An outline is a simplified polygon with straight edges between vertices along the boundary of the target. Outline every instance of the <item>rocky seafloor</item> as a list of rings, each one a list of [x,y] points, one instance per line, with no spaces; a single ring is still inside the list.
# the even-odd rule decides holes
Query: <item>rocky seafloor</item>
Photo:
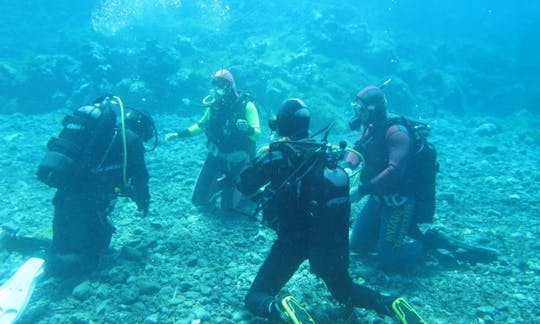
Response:
[[[97,271],[83,281],[61,281],[47,277],[39,282],[20,323],[215,323],[257,323],[265,321],[250,315],[244,307],[243,299],[275,236],[271,230],[241,215],[224,215],[217,213],[202,213],[190,203],[191,191],[204,157],[204,137],[197,137],[161,144],[156,151],[147,154],[152,199],[150,215],[141,217],[133,203],[120,199],[112,216],[118,232],[114,235],[110,253],[104,257]],[[384,274],[375,269],[374,258],[362,259],[353,254],[350,271],[354,280],[386,293],[405,295],[429,323],[540,323],[539,291],[540,283],[540,229],[539,206],[540,200],[539,137],[533,116],[523,113],[503,119],[487,118],[459,118],[452,116],[431,116],[432,138],[438,149],[440,165],[436,221],[430,226],[467,242],[477,242],[497,249],[502,253],[496,262],[485,264],[451,263],[429,258],[423,267],[407,274]],[[53,210],[50,200],[55,192],[36,180],[34,173],[48,138],[58,132],[63,114],[56,112],[37,115],[12,114],[0,116],[0,223],[18,228],[21,235],[50,236]],[[283,289],[305,304],[319,323],[392,323],[393,319],[380,317],[372,311],[347,309],[333,300],[321,281],[311,274],[306,262]],[[5,281],[28,257],[0,250],[3,265],[0,270],[0,281]],[[159,131],[175,129],[195,121],[170,114],[155,115]],[[334,132],[332,139],[353,141],[356,134]],[[357,216],[360,204],[354,205],[352,217]]]

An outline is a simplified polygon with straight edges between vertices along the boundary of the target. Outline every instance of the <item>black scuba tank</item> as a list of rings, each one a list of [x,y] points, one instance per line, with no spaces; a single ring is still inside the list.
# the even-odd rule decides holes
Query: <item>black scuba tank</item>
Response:
[[[429,142],[428,135],[431,128],[427,124],[407,119],[403,117],[399,117],[388,120],[387,127],[394,124],[399,124],[404,126],[413,137],[414,147],[414,151],[404,176],[404,187],[414,194],[415,202],[415,223],[429,223],[433,222],[436,205],[436,177],[440,167],[437,161],[437,152],[433,144]]]
[[[50,139],[47,145],[48,150],[40,163],[36,174],[39,180],[51,187],[57,188],[61,188],[76,178],[82,171],[91,169],[102,156],[108,145],[114,133],[114,129],[116,121],[116,117],[114,112],[109,104],[101,102],[91,105],[85,105],[80,107],[71,114],[66,116],[62,122],[63,128],[59,135]]]
[[[308,192],[309,201],[308,208],[310,216],[309,236],[310,242],[313,246],[329,248],[340,248],[348,245],[348,237],[350,210],[349,189],[350,187],[348,174],[340,167],[333,167],[325,166],[316,171],[310,176],[306,177],[305,187]]]

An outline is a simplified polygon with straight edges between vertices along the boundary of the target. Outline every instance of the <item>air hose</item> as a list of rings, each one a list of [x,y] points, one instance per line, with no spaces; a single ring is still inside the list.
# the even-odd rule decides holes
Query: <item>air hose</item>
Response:
[[[351,187],[356,186],[360,181],[360,175],[362,170],[366,163],[365,162],[365,158],[361,153],[354,149],[347,147],[346,146],[345,151],[355,154],[359,159],[360,161],[360,168],[355,168],[349,175],[349,176]]]
[[[124,186],[128,187],[127,174],[127,141],[126,137],[125,118],[125,111],[123,103],[121,99],[117,96],[113,96],[113,100],[114,98],[118,103],[120,108],[121,120],[122,139],[123,149],[123,165],[122,174],[123,182]]]

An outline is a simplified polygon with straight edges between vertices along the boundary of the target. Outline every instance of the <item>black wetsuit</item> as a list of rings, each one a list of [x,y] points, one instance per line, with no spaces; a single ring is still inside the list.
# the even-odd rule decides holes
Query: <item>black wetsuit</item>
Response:
[[[123,146],[121,132],[117,131],[112,140],[106,139],[110,144],[106,153],[100,152],[100,164],[89,171],[83,172],[76,177],[66,186],[57,190],[52,203],[55,207],[53,225],[53,237],[52,244],[48,244],[40,239],[16,237],[8,245],[10,249],[26,253],[31,252],[32,245],[36,248],[46,248],[46,271],[50,274],[63,276],[80,274],[90,271],[95,268],[100,256],[109,246],[114,228],[109,218],[118,194],[118,188],[135,201],[141,210],[147,210],[150,199],[148,187],[149,176],[145,165],[143,144],[136,134],[127,129],[126,133],[127,153],[127,178],[130,185],[127,189],[123,183]]]
[[[349,252],[348,237],[350,208],[348,175],[339,167],[331,168],[325,167],[325,158],[315,157],[309,153],[298,156],[291,154],[285,145],[273,143],[268,152],[256,159],[253,165],[242,172],[238,185],[239,189],[249,195],[268,182],[266,192],[270,194],[268,202],[264,207],[263,216],[268,221],[276,220],[276,229],[278,237],[264,263],[261,267],[245,299],[246,306],[253,314],[269,318],[278,318],[279,314],[272,305],[276,302],[276,296],[304,260],[309,260],[312,272],[323,279],[333,296],[342,303],[376,310],[381,313],[386,313],[384,296],[366,287],[353,283],[348,271],[349,261]],[[285,182],[289,183],[278,189]],[[308,163],[303,163],[308,158]]]

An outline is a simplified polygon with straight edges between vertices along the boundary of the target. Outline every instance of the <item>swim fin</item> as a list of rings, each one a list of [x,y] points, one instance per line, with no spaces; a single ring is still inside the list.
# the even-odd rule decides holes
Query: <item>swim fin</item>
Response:
[[[33,291],[38,278],[44,272],[44,259],[38,258],[30,258],[19,268],[13,276],[0,287],[0,323],[7,324],[15,322],[19,318],[31,297]]]
[[[308,312],[291,296],[286,296],[281,300],[280,305],[280,309],[283,313],[283,318],[287,323],[296,324],[315,324],[315,322]]]
[[[399,297],[392,302],[392,309],[394,313],[399,320],[403,324],[425,324],[427,323],[414,309],[403,297]]]
[[[449,251],[454,258],[461,261],[465,261],[473,263],[488,263],[496,260],[500,254],[498,250],[491,248],[478,245],[472,245],[461,242],[451,238],[433,230],[427,230],[424,236],[426,242],[431,248],[438,249],[443,249]]]

